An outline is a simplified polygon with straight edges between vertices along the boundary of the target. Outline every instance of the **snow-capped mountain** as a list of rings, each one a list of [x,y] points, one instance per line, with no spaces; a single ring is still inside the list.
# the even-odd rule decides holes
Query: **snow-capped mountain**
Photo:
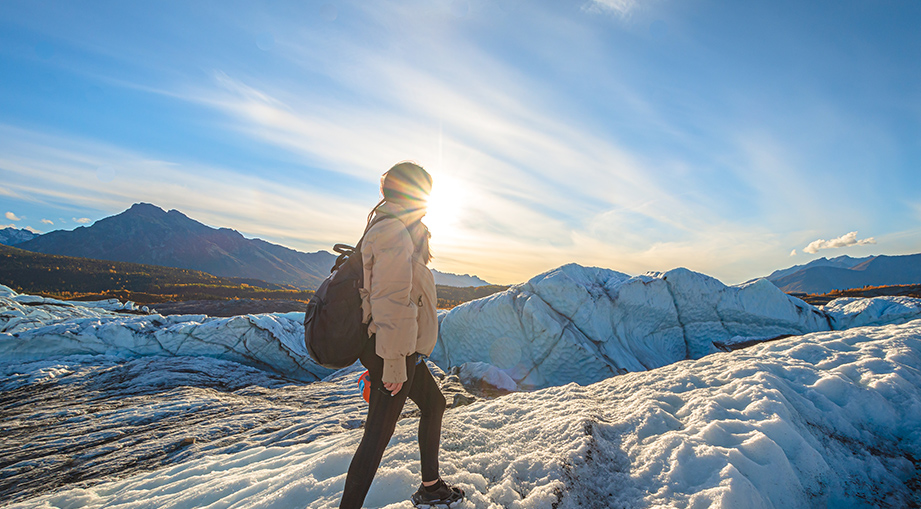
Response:
[[[26,229],[19,229],[12,227],[7,227],[0,230],[0,244],[14,246],[33,239],[40,235]]]
[[[805,313],[827,313],[833,325],[914,321],[805,334],[605,379],[582,387],[572,383],[451,407],[445,415],[440,463],[443,476],[464,488],[468,497],[457,509],[487,508],[664,507],[909,507],[919,505],[921,430],[921,299],[877,298],[831,304],[823,310],[802,308]],[[233,321],[194,316],[158,326],[159,315],[135,317],[118,314],[115,304],[71,303],[0,291],[0,393],[2,418],[4,439],[0,444],[0,496],[10,509],[49,507],[145,507],[336,508],[351,456],[360,439],[365,407],[355,388],[360,368],[347,368],[310,384],[276,374],[302,363],[282,363],[281,356],[299,357],[297,315],[262,315]],[[712,311],[743,333],[745,316],[757,332],[774,326],[797,301],[767,300],[759,287],[722,288],[702,275],[680,270],[637,278],[568,265],[510,290],[523,308],[540,306],[523,294],[530,291],[561,309],[576,309],[609,293],[651,331],[664,315],[656,298],[644,305],[642,284],[673,296],[678,318],[712,331],[718,330]],[[411,403],[398,425],[366,502],[366,508],[410,509],[408,498],[418,483],[417,422]],[[231,347],[244,350],[239,359],[264,367],[258,370],[219,356]],[[455,376],[431,366],[442,385],[450,387]],[[716,307],[688,302],[716,296]],[[581,291],[569,283],[575,280],[595,282]],[[767,304],[760,316],[745,306]],[[587,314],[602,313],[603,306],[591,305]],[[162,350],[154,352],[155,339],[165,339]],[[170,339],[185,333],[185,343]]]
[[[842,256],[830,259],[821,258],[804,265],[800,265],[776,271],[766,278],[785,292],[798,292],[814,294],[823,294],[831,291],[872,286],[911,284],[921,283],[921,253],[912,255],[890,256],[883,255],[860,258]]]
[[[200,270],[217,276],[251,278],[308,289],[315,289],[328,274],[336,258],[329,252],[303,253],[258,239],[246,239],[237,231],[225,228],[215,229],[189,218],[177,210],[165,211],[153,205],[139,202],[122,213],[100,220],[88,227],[81,226],[71,231],[53,231],[17,245],[21,249],[43,253]]]
[[[456,287],[473,287],[486,286],[491,284],[476,276],[465,274],[461,275],[442,272],[432,269],[436,285],[440,285]]]

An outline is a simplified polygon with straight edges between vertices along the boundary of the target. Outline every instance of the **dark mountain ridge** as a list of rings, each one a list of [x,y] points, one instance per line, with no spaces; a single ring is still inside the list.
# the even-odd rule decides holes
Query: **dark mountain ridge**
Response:
[[[251,278],[308,289],[315,289],[328,273],[336,258],[329,252],[303,253],[259,239],[248,239],[238,232],[227,228],[213,228],[192,219],[177,210],[166,211],[150,204],[138,203],[122,213],[102,219],[88,227],[82,226],[71,231],[57,230],[18,244],[18,248],[40,253],[165,266],[203,271],[217,276]]]
[[[797,265],[784,269],[776,270],[766,278],[772,281],[797,272],[816,267],[827,266],[848,269],[856,266],[875,257],[871,256],[860,258],[854,258],[847,255],[842,255],[831,259],[823,257],[809,262],[803,265]]]
[[[0,230],[0,244],[12,246],[33,239],[40,235],[26,229],[18,229],[14,227],[7,227]]]
[[[432,269],[436,284],[439,285],[455,287],[473,287],[490,286],[490,283],[474,275],[464,274],[462,275],[449,273],[445,273]]]
[[[798,292],[810,294],[822,294],[837,290],[842,290],[872,286],[908,285],[921,283],[921,254],[891,256],[883,255],[862,258],[840,257],[829,260],[823,258],[802,266],[793,267],[772,273],[767,279],[786,292]]]

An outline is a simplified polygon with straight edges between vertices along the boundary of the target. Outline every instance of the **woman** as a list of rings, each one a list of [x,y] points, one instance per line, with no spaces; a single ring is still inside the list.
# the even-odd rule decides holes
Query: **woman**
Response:
[[[431,257],[428,240],[431,234],[422,222],[432,185],[431,176],[420,166],[411,162],[401,162],[382,175],[381,190],[384,198],[369,216],[369,226],[363,239],[361,249],[364,272],[364,286],[361,291],[365,321],[369,324],[370,339],[359,358],[369,372],[371,384],[368,413],[363,437],[349,468],[340,508],[361,508],[388,443],[391,438],[407,397],[413,400],[421,411],[418,432],[423,483],[412,497],[413,504],[449,504],[463,498],[465,492],[439,479],[438,458],[442,418],[447,403],[422,357],[431,353],[437,339],[436,295],[433,275],[426,266]]]

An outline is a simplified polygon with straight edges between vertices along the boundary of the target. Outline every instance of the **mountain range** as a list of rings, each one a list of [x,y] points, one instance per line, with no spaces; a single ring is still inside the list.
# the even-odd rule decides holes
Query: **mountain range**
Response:
[[[7,227],[0,230],[0,244],[11,246],[33,239],[40,235],[26,229],[19,229],[12,227]]]
[[[859,258],[841,256],[830,259],[822,258],[807,263],[774,272],[766,278],[785,292],[797,292],[811,294],[823,294],[831,291],[873,286],[919,284],[921,280],[921,254],[893,256],[882,255]]]
[[[491,284],[476,276],[467,274],[460,275],[449,273],[445,273],[432,269],[436,285],[450,286],[455,287],[477,287],[490,285]]]
[[[259,239],[248,239],[238,232],[227,228],[213,228],[190,218],[177,210],[165,211],[157,206],[145,203],[137,203],[122,213],[102,219],[89,226],[82,226],[70,231],[60,229],[39,236],[29,231],[12,228],[0,229],[0,243],[39,253],[113,261],[137,263],[202,271],[216,276],[255,279],[309,290],[317,288],[327,276],[336,259],[334,254],[324,251],[305,253]],[[464,287],[489,285],[477,276],[450,274],[434,271],[436,284]]]
[[[124,212],[98,221],[90,226],[81,226],[72,231],[60,230],[38,235],[30,231],[11,228],[0,229],[0,244],[11,245],[24,250],[48,254],[155,265],[203,271],[216,276],[257,279],[276,284],[289,285],[302,289],[315,289],[329,273],[336,257],[327,251],[304,253],[259,239],[249,239],[229,228],[213,228],[192,219],[177,210],[165,211],[157,206],[145,203],[137,203]],[[766,278],[786,293],[824,294],[831,291],[872,286],[919,284],[921,280],[921,254],[895,256],[884,255],[855,258],[846,255],[828,259],[823,257],[805,264],[775,271]],[[451,274],[433,270],[436,284],[457,287],[478,287],[490,284],[476,276]]]
[[[268,282],[291,285],[303,289],[315,289],[326,276],[336,257],[329,252],[304,253],[258,239],[248,239],[238,232],[227,228],[213,228],[192,219],[177,210],[166,211],[151,204],[137,203],[122,213],[99,220],[89,227],[81,226],[71,231],[57,230],[17,244],[17,248],[41,253],[192,269],[223,277],[238,277],[260,279]]]

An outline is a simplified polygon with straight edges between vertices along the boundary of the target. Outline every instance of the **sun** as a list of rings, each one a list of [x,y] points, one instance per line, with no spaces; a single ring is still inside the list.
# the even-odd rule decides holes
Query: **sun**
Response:
[[[457,232],[468,195],[467,189],[463,182],[451,176],[435,175],[433,189],[428,201],[428,212],[423,220],[435,236],[442,237],[448,237]]]

